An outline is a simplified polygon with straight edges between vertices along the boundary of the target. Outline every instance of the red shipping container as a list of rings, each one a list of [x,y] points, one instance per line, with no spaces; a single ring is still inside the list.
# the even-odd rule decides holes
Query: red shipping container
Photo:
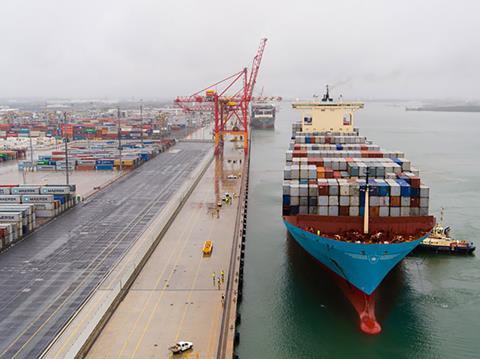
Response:
[[[372,206],[374,207],[370,207],[370,209],[369,213],[371,217],[378,217],[379,215],[379,207],[377,206]]]
[[[297,158],[303,157],[307,157],[307,151],[303,150],[297,150],[293,151],[292,157]]]
[[[416,177],[411,177],[410,180],[410,186],[414,188],[420,188],[421,182],[420,178],[415,176]]]
[[[349,206],[340,206],[339,209],[339,215],[342,216],[349,216]]]
[[[410,200],[410,207],[420,207],[420,198],[418,197],[411,197]]]
[[[318,195],[321,196],[328,196],[329,194],[329,188],[328,184],[319,184],[318,187]]]

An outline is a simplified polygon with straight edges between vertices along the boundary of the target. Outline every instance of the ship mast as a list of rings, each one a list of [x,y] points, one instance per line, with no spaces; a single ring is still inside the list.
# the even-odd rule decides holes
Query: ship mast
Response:
[[[365,197],[364,220],[364,234],[368,234],[369,232],[369,183],[368,185],[369,177],[369,169],[367,166],[366,177]]]

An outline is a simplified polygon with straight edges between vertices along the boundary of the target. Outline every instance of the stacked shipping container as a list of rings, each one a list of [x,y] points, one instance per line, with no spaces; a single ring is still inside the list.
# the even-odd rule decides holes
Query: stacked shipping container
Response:
[[[55,185],[42,186],[36,185],[0,185],[0,250],[5,249],[13,243],[21,239],[36,228],[40,218],[48,219],[56,216],[76,204],[75,186]]]
[[[70,145],[68,152],[68,167],[69,171],[78,170],[82,171],[89,170],[112,170],[120,168],[120,161],[118,153],[118,143],[115,141],[103,141],[105,142],[81,143],[77,143]],[[132,169],[153,158],[159,153],[166,150],[176,143],[174,140],[149,141],[145,140],[143,147],[139,147],[139,142],[122,144],[122,169]],[[52,151],[51,155],[43,155],[31,165],[30,162],[19,162],[19,169],[22,170],[25,166],[40,171],[65,171],[67,167],[65,152],[60,150]]]
[[[286,153],[286,165],[284,171],[283,194],[283,215],[312,214],[326,216],[363,216],[365,212],[365,192],[368,179],[369,195],[369,215],[373,217],[404,216],[428,216],[429,196],[429,188],[421,183],[418,170],[412,167],[410,161],[404,158],[404,153],[383,150],[369,142],[356,131],[351,133],[322,132],[309,134],[302,133],[294,136]],[[302,127],[296,123],[292,125],[294,134]]]

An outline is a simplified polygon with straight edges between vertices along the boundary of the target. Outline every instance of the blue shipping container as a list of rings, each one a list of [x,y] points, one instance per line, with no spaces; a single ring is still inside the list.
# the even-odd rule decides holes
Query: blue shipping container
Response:
[[[66,196],[64,195],[53,195],[54,200],[59,201],[60,201],[61,204],[64,204],[66,200]]]
[[[113,170],[113,165],[96,165],[95,168],[97,170]]]

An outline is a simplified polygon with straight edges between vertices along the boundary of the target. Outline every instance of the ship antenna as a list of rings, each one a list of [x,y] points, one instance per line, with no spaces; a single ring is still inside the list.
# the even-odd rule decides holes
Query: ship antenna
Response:
[[[441,207],[441,213],[440,222],[443,226],[444,218],[444,207]]]

